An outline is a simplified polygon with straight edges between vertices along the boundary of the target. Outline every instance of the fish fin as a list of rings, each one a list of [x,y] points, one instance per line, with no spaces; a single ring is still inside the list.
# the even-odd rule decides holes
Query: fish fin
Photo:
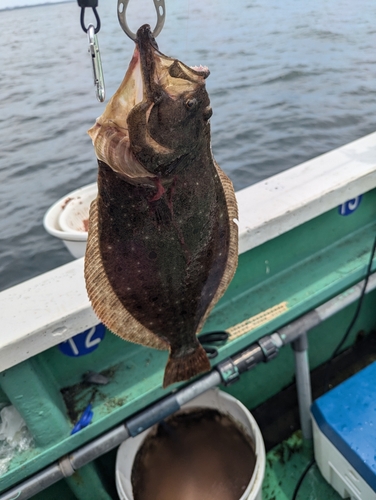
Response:
[[[219,166],[213,158],[213,160],[215,167],[223,188],[226,202],[230,229],[230,233],[228,255],[225,269],[216,292],[208,308],[200,322],[197,329],[197,334],[201,330],[206,320],[212,309],[225,292],[231,281],[235,273],[238,263],[238,227],[237,223],[238,215],[238,207],[232,182]]]
[[[98,214],[97,201],[93,200],[90,208],[88,241],[86,250],[84,272],[86,284],[87,292],[93,308],[100,321],[115,334],[128,341],[159,349],[169,349],[168,344],[154,334],[135,319],[119,300],[112,287],[108,279],[103,265],[99,246],[98,223]]]
[[[173,357],[170,355],[165,370],[163,385],[164,388],[174,383],[187,380],[196,375],[210,370],[211,366],[209,360],[205,351],[201,345],[198,345],[194,352],[180,357]]]

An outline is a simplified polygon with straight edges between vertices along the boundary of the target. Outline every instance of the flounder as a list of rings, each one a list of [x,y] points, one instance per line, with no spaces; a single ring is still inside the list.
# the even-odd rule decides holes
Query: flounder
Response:
[[[170,351],[163,382],[164,387],[211,369],[209,360],[197,337],[210,311],[229,285],[236,269],[238,251],[237,206],[232,184],[216,163],[211,152],[209,119],[212,113],[204,82],[210,71],[203,67],[190,68],[176,59],[165,56],[159,50],[147,24],[138,29],[135,51],[123,81],[90,131],[98,161],[98,195],[91,205],[88,240],[85,261],[85,277],[88,294],[97,316],[111,331],[126,340],[147,346]]]

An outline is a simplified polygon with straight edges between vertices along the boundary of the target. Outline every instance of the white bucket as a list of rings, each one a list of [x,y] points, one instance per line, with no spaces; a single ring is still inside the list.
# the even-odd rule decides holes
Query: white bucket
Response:
[[[43,222],[46,231],[57,238],[62,240],[72,255],[76,258],[83,257],[85,253],[88,234],[87,229],[90,205],[97,195],[97,184],[93,183],[76,190],[66,195],[51,206],[45,214]]]
[[[254,418],[245,406],[233,397],[217,389],[213,389],[196,398],[182,407],[182,409],[196,408],[198,407],[216,409],[221,413],[232,417],[251,438],[254,443],[254,447],[256,456],[256,461],[252,477],[244,493],[239,500],[262,500],[262,485],[265,469],[265,451],[263,439],[259,428]],[[116,484],[118,494],[121,500],[134,500],[131,482],[131,478],[133,463],[136,455],[150,430],[148,430],[133,438],[130,438],[121,444],[118,450],[116,464]]]

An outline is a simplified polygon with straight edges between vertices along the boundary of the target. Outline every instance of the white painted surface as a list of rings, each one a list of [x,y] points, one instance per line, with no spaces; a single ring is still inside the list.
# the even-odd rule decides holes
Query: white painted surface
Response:
[[[237,198],[239,206],[239,253],[242,253],[263,243],[349,200],[376,187],[376,132],[372,134],[285,171],[250,187],[237,192]]]
[[[0,372],[81,332],[99,323],[87,296],[83,274],[83,259],[81,258],[56,269],[8,289],[0,293],[1,328],[0,335]]]
[[[376,132],[361,139],[288,170],[238,192],[237,197],[239,205],[239,228],[240,234],[239,253],[249,250],[359,195],[376,187]],[[66,265],[0,293],[0,306],[2,325],[0,333],[0,372],[73,336],[99,323],[87,298],[83,275],[83,258]]]

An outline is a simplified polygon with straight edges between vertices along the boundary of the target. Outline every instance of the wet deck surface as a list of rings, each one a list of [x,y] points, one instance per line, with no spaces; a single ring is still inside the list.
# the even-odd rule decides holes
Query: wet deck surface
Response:
[[[300,431],[297,431],[289,438],[277,446],[267,453],[265,476],[263,486],[263,500],[291,500],[293,495],[294,490],[303,472],[313,457],[313,452],[311,447],[303,442]],[[298,493],[297,500],[338,500],[342,497],[328,484],[321,474],[315,463],[309,470],[302,483]]]

